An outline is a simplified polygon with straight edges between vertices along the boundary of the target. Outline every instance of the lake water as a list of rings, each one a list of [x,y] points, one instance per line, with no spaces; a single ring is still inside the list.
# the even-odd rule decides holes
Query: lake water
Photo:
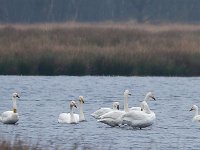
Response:
[[[93,149],[135,149],[140,150],[159,149],[200,149],[200,123],[193,123],[191,120],[195,112],[189,111],[193,104],[200,106],[200,77],[111,77],[94,77],[88,76],[80,77],[58,76],[48,77],[50,76],[0,76],[0,112],[12,109],[11,94],[16,91],[21,92],[21,97],[18,103],[18,111],[20,119],[17,125],[10,125],[0,124],[0,136],[9,140],[13,140],[17,138],[21,139],[26,142],[35,144],[37,143],[45,149],[72,149],[77,143],[78,149],[88,148]],[[156,122],[150,127],[145,128],[141,130],[128,128],[112,128],[97,121],[89,115],[100,107],[110,107],[113,101],[119,101],[121,105],[120,108],[123,109],[123,93],[126,88],[133,94],[129,98],[129,106],[138,106],[148,91],[153,91],[157,101],[153,101],[149,102],[149,106],[156,113]],[[84,111],[87,121],[76,124],[57,124],[58,115],[63,112],[69,112],[69,101],[76,99],[82,94],[85,98]],[[78,109],[74,110],[78,113]]]

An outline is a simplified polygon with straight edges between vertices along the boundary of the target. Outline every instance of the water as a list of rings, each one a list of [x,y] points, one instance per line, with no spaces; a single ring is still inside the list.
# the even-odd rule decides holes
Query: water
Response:
[[[38,144],[45,149],[71,149],[77,144],[79,149],[85,148],[96,149],[137,149],[141,150],[158,149],[199,149],[200,145],[200,123],[196,123],[190,122],[195,112],[188,112],[194,103],[200,106],[200,77],[182,78],[184,77],[92,77],[88,76],[82,77],[57,76],[53,77],[44,76],[40,77],[34,76],[0,76],[0,93],[1,97],[0,104],[0,112],[12,109],[11,94],[16,91],[21,92],[21,97],[18,103],[18,111],[20,115],[20,119],[17,125],[8,125],[0,124],[0,136],[9,140],[14,140],[16,137],[28,143]],[[102,106],[111,106],[112,101],[119,101],[121,105],[121,110],[123,107],[123,93],[125,89],[129,89],[132,95],[129,99],[129,106],[138,106],[140,101],[142,101],[145,95],[149,91],[153,91],[158,101],[153,101],[149,102],[149,106],[156,113],[156,122],[150,127],[141,130],[126,128],[112,128],[98,122],[89,115]],[[76,125],[68,124],[57,124],[58,115],[63,112],[69,112],[69,101],[77,99],[79,95],[83,95],[85,99],[84,111],[87,122],[83,122]],[[78,109],[75,111],[78,113]]]

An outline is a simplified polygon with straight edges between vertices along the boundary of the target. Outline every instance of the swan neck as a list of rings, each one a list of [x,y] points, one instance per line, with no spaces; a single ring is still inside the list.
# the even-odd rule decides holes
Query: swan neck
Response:
[[[13,102],[13,112],[16,113],[17,113],[17,109],[16,98],[12,98]]]
[[[124,97],[124,111],[127,112],[128,112],[128,96],[126,94]]]
[[[79,119],[82,120],[80,121],[85,120],[83,112],[83,103],[80,103],[80,106]]]
[[[150,115],[151,111],[148,106],[148,104],[145,109],[145,111],[148,115],[149,113]]]
[[[71,122],[74,122],[74,118],[73,109],[71,105],[70,108],[70,118]]]
[[[83,106],[81,102],[80,103],[80,115],[83,111]]]
[[[199,115],[198,114],[198,108],[196,108],[195,112],[195,116]]]
[[[148,114],[152,113],[151,112],[151,111],[146,101],[143,101],[141,104],[141,108],[145,110],[144,111]]]
[[[148,96],[146,95],[144,99],[144,101],[147,101],[148,100]]]
[[[70,108],[70,115],[73,115],[73,110],[71,105]]]

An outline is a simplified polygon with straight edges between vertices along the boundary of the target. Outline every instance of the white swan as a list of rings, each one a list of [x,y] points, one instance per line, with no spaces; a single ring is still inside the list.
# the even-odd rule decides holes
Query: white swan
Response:
[[[112,108],[101,108],[96,111],[90,115],[92,116],[96,119],[97,119],[101,118],[99,117],[111,111],[115,110],[119,110],[119,102],[113,102],[113,104]]]
[[[142,105],[143,111],[133,110],[128,112],[123,115],[122,114],[121,121],[122,119],[122,124],[126,124],[130,126],[135,128],[137,127],[141,129],[142,128],[144,128],[150,126],[154,123],[154,121],[156,118],[155,113],[149,109],[148,104],[146,103],[142,103]]]
[[[58,122],[61,123],[71,123],[69,124],[73,123],[77,123],[80,121],[78,120],[74,117],[73,108],[74,107],[78,108],[77,107],[75,101],[71,101],[70,104],[70,113],[61,113],[58,118]]]
[[[195,105],[194,104],[190,110],[191,111],[195,111],[195,115],[192,120],[193,122],[196,121],[198,121],[196,122],[200,121],[200,115],[198,113],[198,106]]]
[[[0,121],[5,124],[15,124],[19,119],[19,117],[17,111],[17,107],[16,103],[18,97],[19,99],[20,97],[18,93],[13,93],[12,96],[13,106],[13,110],[11,111],[6,111],[2,113],[0,117]]]
[[[129,111],[128,104],[128,96],[132,94],[129,93],[129,90],[125,90],[124,95],[124,108],[123,112],[122,110],[114,110],[107,113],[99,117],[101,118],[97,121],[105,124],[106,124],[112,127],[119,126],[120,126],[121,123],[122,125],[122,121],[121,117],[126,113]]]
[[[144,105],[145,107],[147,105],[147,101],[150,100],[156,100],[154,94],[152,92],[148,92],[145,97],[143,101],[141,103],[140,107],[132,107],[129,109],[130,111],[133,110],[142,110]]]
[[[74,114],[75,118],[78,120],[80,121],[78,122],[85,121],[85,117],[83,112],[83,108],[84,100],[83,96],[79,96],[79,104],[80,102],[79,110],[80,108],[79,112],[80,110],[79,114]]]

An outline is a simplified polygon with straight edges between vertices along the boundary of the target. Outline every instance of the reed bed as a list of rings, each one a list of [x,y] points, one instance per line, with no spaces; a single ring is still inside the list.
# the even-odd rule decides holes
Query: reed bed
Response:
[[[200,76],[200,25],[163,24],[159,25],[128,23],[85,23],[81,23],[69,22],[71,23],[55,24],[42,24],[22,25],[18,24],[14,25],[0,25],[0,74],[11,75],[122,75],[129,76],[135,75],[170,76]]]

